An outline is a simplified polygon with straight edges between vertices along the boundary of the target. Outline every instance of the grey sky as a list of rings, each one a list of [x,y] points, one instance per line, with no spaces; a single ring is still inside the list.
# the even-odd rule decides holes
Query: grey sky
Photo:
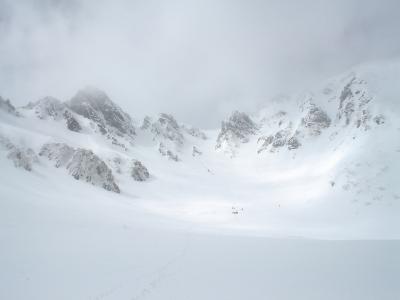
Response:
[[[163,111],[172,113],[181,121],[204,127],[216,126],[233,109],[252,111],[278,93],[289,93],[342,71],[361,62],[400,55],[400,5],[398,1],[340,0],[313,1],[265,0],[232,1],[224,0],[153,0],[139,1],[117,0],[109,1],[99,0],[68,1],[64,0],[0,0],[0,95],[9,98],[19,106],[46,95],[52,95],[64,100],[70,98],[81,86],[94,85],[104,90],[135,118]]]

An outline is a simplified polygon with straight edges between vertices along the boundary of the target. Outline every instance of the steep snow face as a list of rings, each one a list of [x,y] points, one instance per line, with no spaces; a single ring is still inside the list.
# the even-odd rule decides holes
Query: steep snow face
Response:
[[[217,142],[215,148],[220,149],[225,152],[233,156],[237,147],[242,143],[247,143],[251,135],[253,135],[257,132],[258,128],[257,124],[246,114],[241,112],[236,111],[231,114],[228,120],[222,122],[221,129],[219,134],[217,138]]]
[[[80,90],[71,100],[67,102],[67,106],[73,111],[94,122],[98,127],[102,134],[115,133],[120,136],[124,135],[133,138],[135,134],[135,129],[130,116],[126,113],[117,105],[111,101],[107,94],[100,90],[88,86],[87,88]]]

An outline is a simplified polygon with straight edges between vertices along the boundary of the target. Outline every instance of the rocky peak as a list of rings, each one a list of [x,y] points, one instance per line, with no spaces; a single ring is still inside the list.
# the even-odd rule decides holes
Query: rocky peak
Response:
[[[182,146],[184,143],[184,137],[181,131],[181,128],[173,116],[165,113],[161,113],[157,121],[152,124],[151,129],[152,133],[157,137],[161,137],[174,143],[178,146]]]
[[[242,112],[236,111],[231,115],[228,120],[222,122],[221,129],[217,139],[216,149],[229,147],[228,148],[232,149],[226,149],[224,150],[232,150],[233,147],[237,147],[239,143],[247,143],[250,136],[256,134],[258,127],[256,123],[246,114]]]
[[[135,134],[135,130],[130,116],[126,113],[108,97],[106,93],[93,87],[86,87],[78,92],[67,104],[71,110],[96,123],[102,134],[115,131],[117,135],[127,135],[133,137]]]
[[[339,122],[344,121],[344,125],[349,126],[347,125],[354,124],[358,128],[363,127],[361,128],[367,129],[371,126],[369,124],[372,117],[369,107],[369,104],[373,99],[372,95],[369,93],[367,83],[365,80],[358,78],[355,74],[351,74],[351,76],[346,80],[344,85],[340,93],[339,98],[339,104],[338,108],[337,119]]]
[[[317,135],[321,134],[322,130],[328,128],[331,124],[331,120],[327,113],[321,108],[316,105],[312,103],[310,103],[307,108],[305,116],[302,118],[301,123],[302,127],[306,128],[307,129],[309,134],[314,136]]]

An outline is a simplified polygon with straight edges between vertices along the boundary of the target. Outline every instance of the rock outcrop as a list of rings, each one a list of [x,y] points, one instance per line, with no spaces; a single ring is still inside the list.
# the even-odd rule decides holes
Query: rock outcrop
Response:
[[[90,183],[93,185],[102,187],[106,190],[115,192],[120,194],[120,190],[118,186],[114,181],[114,177],[110,168],[106,165],[104,161],[102,160],[90,150],[82,149],[77,149],[71,159],[66,166],[66,167],[69,172],[69,174],[78,180],[82,180]]]
[[[161,138],[170,141],[178,147],[183,146],[185,139],[182,133],[181,128],[173,116],[168,114],[162,113],[159,117],[156,122],[153,123],[151,127],[151,131],[157,139]]]
[[[352,124],[359,128],[366,130],[370,129],[372,124],[371,120],[375,120],[369,108],[369,104],[373,101],[373,97],[369,91],[368,86],[366,81],[357,77],[355,74],[351,74],[347,80],[340,93],[339,100],[339,105],[337,114],[337,118],[339,122],[344,120],[344,125],[348,126]],[[376,124],[380,125],[378,121]]]
[[[192,156],[194,157],[202,155],[202,151],[195,146],[193,146],[192,149]]]
[[[74,115],[64,103],[57,99],[53,97],[45,97],[35,102],[31,102],[23,108],[27,110],[32,110],[37,117],[43,120],[52,119],[57,121],[61,120],[65,120],[67,128],[72,131],[79,132],[83,129],[82,128],[76,117]]]
[[[258,127],[254,121],[246,114],[241,112],[235,111],[229,118],[228,120],[222,122],[221,129],[219,134],[217,138],[216,149],[222,149],[226,152],[230,152],[233,156],[234,150],[240,143],[247,143],[250,136],[256,134]]]
[[[323,130],[327,128],[331,125],[331,120],[326,112],[324,111],[319,107],[312,103],[308,105],[306,115],[302,118],[301,123],[301,124],[303,128],[307,129],[308,133],[315,136],[320,135],[322,131]]]
[[[65,110],[63,115],[65,119],[67,124],[67,128],[72,131],[76,132],[80,132],[82,129],[81,125],[79,123],[75,117],[74,117],[70,111],[66,110]]]
[[[176,154],[172,151],[171,150],[166,148],[166,146],[162,143],[160,143],[159,146],[159,153],[164,156],[171,160],[178,162],[180,160],[177,154]]]
[[[99,186],[109,191],[119,193],[120,190],[114,179],[111,169],[107,166],[105,162],[90,150],[83,149],[79,148],[75,149],[63,143],[50,143],[42,146],[39,155],[47,158],[51,161],[55,161],[55,167],[60,167],[62,166],[66,168],[71,176],[78,180],[85,181],[92,184],[92,185]]]
[[[276,132],[274,135],[263,136],[258,139],[258,143],[261,144],[257,152],[260,153],[269,149],[270,152],[277,152],[280,148],[285,147],[289,150],[294,150],[300,147],[301,144],[297,136],[298,132],[293,130],[292,123],[289,123],[289,126]]]
[[[137,160],[133,160],[132,162],[131,171],[131,176],[134,180],[139,181],[145,181],[150,178],[150,174],[148,170],[141,162]]]

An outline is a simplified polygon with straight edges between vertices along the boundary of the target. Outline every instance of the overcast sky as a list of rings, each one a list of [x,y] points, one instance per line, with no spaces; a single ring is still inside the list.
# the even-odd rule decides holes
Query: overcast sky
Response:
[[[80,87],[94,85],[106,91],[111,98],[136,118],[159,112],[173,113],[180,121],[204,127],[217,126],[234,108],[251,112],[276,94],[292,92],[341,72],[358,63],[400,55],[400,5],[398,0],[325,0],[248,0],[244,1],[226,0],[144,0],[140,1],[116,0],[111,1],[95,0],[70,1],[62,0],[0,0],[0,95],[11,99],[17,106],[50,94],[63,100],[69,99]]]

